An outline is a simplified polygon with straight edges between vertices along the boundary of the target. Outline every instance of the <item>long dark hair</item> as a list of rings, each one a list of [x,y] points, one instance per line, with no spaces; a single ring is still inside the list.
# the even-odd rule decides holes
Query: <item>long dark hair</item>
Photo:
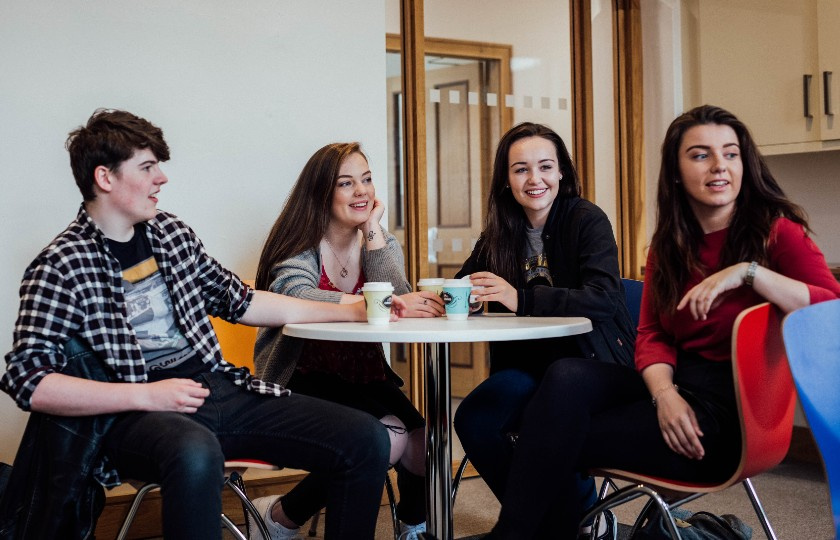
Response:
[[[580,195],[580,183],[573,163],[564,142],[556,132],[544,125],[526,122],[515,126],[502,136],[496,152],[488,202],[488,211],[481,239],[480,256],[486,259],[489,271],[493,272],[512,284],[517,285],[522,282],[521,259],[525,250],[527,218],[522,206],[516,201],[509,186],[509,153],[512,145],[523,138],[540,137],[549,141],[555,146],[559,168],[562,178],[558,187],[557,198],[566,198]]]
[[[257,268],[256,289],[268,290],[272,281],[271,270],[276,264],[310,249],[316,249],[324,236],[331,218],[331,208],[336,182],[342,162],[350,155],[357,153],[367,159],[357,142],[349,143],[332,143],[321,148],[308,160],[286,200],[282,211],[274,224],[264,245]]]
[[[746,126],[731,113],[719,107],[703,105],[682,114],[671,123],[664,139],[658,184],[656,229],[651,240],[651,249],[656,258],[657,268],[651,279],[654,304],[659,311],[673,312],[680,298],[681,292],[693,273],[699,271],[715,271],[739,262],[754,260],[765,265],[767,261],[767,243],[773,222],[780,217],[786,217],[809,230],[804,211],[788,200],[767,166]],[[681,180],[679,165],[679,152],[685,132],[697,125],[723,125],[731,127],[737,135],[743,166],[743,178],[721,257],[720,267],[716,269],[704,268],[698,258],[700,246],[704,233],[691,208]]]

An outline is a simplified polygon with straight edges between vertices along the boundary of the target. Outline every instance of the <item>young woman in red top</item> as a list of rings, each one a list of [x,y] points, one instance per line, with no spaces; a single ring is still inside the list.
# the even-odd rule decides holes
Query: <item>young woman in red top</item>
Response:
[[[566,360],[552,364],[525,413],[499,521],[489,538],[533,538],[548,515],[554,521],[558,538],[575,538],[581,509],[575,507],[575,473],[594,467],[614,467],[689,481],[725,479],[736,467],[740,453],[739,423],[731,371],[730,342],[735,317],[744,309],[767,300],[786,312],[814,303],[840,297],[840,286],[830,273],[822,253],[808,236],[808,226],[802,209],[788,201],[766,165],[745,125],[730,113],[717,107],[701,106],[681,115],[670,126],[663,144],[658,190],[658,218],[649,253],[635,355],[636,369],[608,363]]]

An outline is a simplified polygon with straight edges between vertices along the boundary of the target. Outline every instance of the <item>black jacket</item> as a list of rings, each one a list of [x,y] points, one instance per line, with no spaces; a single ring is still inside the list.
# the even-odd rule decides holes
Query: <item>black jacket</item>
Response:
[[[82,539],[93,538],[96,521],[104,505],[104,489],[94,480],[93,471],[101,460],[101,441],[113,422],[115,415],[102,415],[82,417],[65,417],[33,412],[30,416],[14,462],[8,485],[0,500],[0,539]],[[68,361],[61,373],[92,380],[111,381],[104,365],[84,343],[73,338],[64,347]]]
[[[565,357],[582,357],[632,366],[636,331],[624,300],[624,291],[619,272],[617,247],[609,220],[600,208],[588,201],[578,197],[564,198],[558,197],[554,202],[542,234],[553,286],[540,285],[518,289],[518,316],[580,316],[589,318],[594,326],[592,332],[572,337],[518,342],[491,343],[491,371],[512,367],[540,373],[554,360]],[[485,257],[480,254],[484,241],[482,237],[456,277],[488,269]],[[503,306],[491,304],[490,311],[506,310]]]

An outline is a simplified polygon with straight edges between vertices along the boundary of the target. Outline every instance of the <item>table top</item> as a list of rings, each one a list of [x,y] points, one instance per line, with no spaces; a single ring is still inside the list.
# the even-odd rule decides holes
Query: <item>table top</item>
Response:
[[[362,322],[300,323],[286,324],[283,328],[283,334],[295,337],[335,341],[418,343],[504,341],[560,337],[585,333],[593,330],[590,320],[583,317],[517,317],[510,314],[485,314],[471,316],[465,321],[451,321],[443,317],[429,318],[405,318],[387,325],[374,325]]]

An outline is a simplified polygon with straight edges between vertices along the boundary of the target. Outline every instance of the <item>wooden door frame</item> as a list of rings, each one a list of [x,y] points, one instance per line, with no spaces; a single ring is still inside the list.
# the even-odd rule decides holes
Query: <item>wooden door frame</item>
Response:
[[[613,53],[615,120],[617,221],[614,225],[619,249],[620,270],[625,277],[641,279],[645,256],[644,250],[646,246],[642,60],[641,21],[640,0],[614,0],[610,5],[612,11],[614,44]],[[576,165],[581,175],[583,196],[594,200],[595,157],[594,148],[591,12],[591,0],[570,1],[570,13],[572,64],[572,93],[574,156]]]

